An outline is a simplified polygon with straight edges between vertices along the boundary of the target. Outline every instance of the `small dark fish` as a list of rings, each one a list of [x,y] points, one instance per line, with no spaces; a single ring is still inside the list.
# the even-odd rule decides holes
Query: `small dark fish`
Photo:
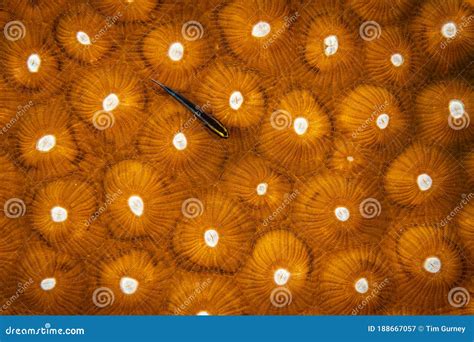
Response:
[[[209,129],[222,138],[229,138],[229,133],[225,126],[219,121],[217,119],[206,113],[199,107],[177,92],[169,88],[158,81],[151,79],[151,81],[158,85],[166,92],[185,107],[190,111],[208,127]]]

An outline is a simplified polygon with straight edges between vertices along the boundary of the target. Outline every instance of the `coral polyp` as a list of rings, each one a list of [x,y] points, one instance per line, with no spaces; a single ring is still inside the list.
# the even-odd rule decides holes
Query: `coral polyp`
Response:
[[[473,103],[474,0],[113,0],[0,0],[0,301],[0,313],[46,315],[201,315],[473,315],[473,302],[453,303],[453,290],[463,289],[455,298],[474,296],[474,205],[474,144]]]

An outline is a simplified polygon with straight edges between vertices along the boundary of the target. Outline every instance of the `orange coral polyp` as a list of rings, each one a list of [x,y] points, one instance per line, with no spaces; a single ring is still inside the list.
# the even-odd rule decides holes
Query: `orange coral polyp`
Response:
[[[258,124],[265,111],[266,106],[265,93],[262,86],[262,81],[259,75],[253,72],[245,70],[234,66],[218,65],[205,73],[196,94],[199,99],[209,110],[213,114],[226,126],[234,127],[249,128]]]
[[[146,91],[143,84],[129,67],[110,65],[102,68],[92,69],[84,69],[82,73],[72,85],[70,99],[73,109],[78,115],[83,120],[92,128],[103,134],[106,138],[119,146],[124,146],[131,141],[130,135],[136,131],[144,120],[143,114],[146,108]]]
[[[164,180],[155,169],[148,165],[137,161],[127,160],[110,167],[104,178],[104,188],[106,193],[113,197],[109,206],[109,212],[105,214],[112,220],[110,227],[115,237],[120,238],[133,238],[147,236],[151,236],[155,239],[161,238],[169,232],[175,221],[179,216],[180,197],[179,192],[168,188]]]

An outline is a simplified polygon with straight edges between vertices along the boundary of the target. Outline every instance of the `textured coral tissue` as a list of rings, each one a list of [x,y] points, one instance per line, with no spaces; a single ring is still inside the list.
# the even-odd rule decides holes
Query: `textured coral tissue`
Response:
[[[474,0],[151,0],[133,1],[111,0],[0,0],[0,313],[10,315],[40,314],[135,315],[152,314],[179,315],[474,315],[474,160]],[[182,95],[227,130],[229,138],[221,137],[152,79]]]

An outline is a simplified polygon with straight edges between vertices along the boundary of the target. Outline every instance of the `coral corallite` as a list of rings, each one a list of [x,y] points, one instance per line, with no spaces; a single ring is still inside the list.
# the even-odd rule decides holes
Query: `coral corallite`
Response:
[[[107,195],[114,197],[110,205],[110,227],[114,235],[118,238],[126,238],[141,237],[149,234],[155,238],[160,238],[170,230],[179,214],[179,192],[174,192],[167,187],[165,181],[153,167],[133,160],[127,160],[112,166],[107,172],[104,179],[104,188]]]
[[[385,258],[380,250],[374,249],[359,248],[338,252],[328,257],[327,263],[323,266],[320,274],[319,283],[321,294],[320,303],[324,313],[329,314],[340,313],[356,315],[359,314],[363,315],[380,313],[391,301],[394,296],[395,285],[393,273]],[[366,300],[369,296],[370,300]]]
[[[292,216],[296,232],[302,235],[311,246],[316,247],[322,245],[326,249],[356,247],[367,244],[375,244],[380,240],[384,232],[387,221],[387,213],[381,202],[382,198],[381,193],[374,184],[369,184],[362,178],[349,179],[337,174],[324,174],[307,181],[304,187],[296,198]]]

